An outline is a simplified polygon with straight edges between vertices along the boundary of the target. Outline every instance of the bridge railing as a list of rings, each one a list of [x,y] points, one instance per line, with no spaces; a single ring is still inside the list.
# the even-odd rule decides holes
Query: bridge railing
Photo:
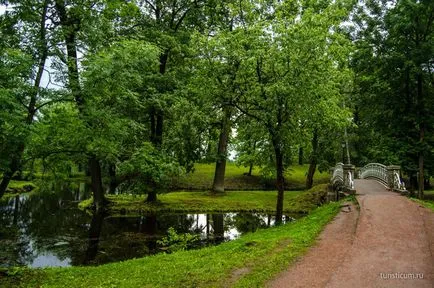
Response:
[[[331,181],[332,187],[333,185],[334,190],[342,190],[347,192],[354,193],[354,174],[355,168],[354,166],[349,164],[337,163],[333,170]]]
[[[385,165],[377,163],[370,163],[360,169],[359,174],[359,178],[364,179],[373,179],[378,181],[387,186],[388,184],[388,175],[387,168]]]
[[[333,186],[334,187],[339,187],[344,185],[343,170],[343,163],[337,163],[333,170],[331,181],[331,183]]]
[[[407,193],[405,186],[400,177],[400,166],[392,165],[388,166],[378,163],[370,163],[362,168],[358,169],[358,178],[365,179],[373,179],[381,183],[391,190],[400,192],[403,194]],[[334,191],[343,191],[351,193],[355,193],[354,186],[354,180],[355,166],[349,164],[337,163],[333,170],[331,182]]]
[[[377,163],[370,163],[365,166],[359,170],[359,178],[364,179],[372,179],[376,180],[392,190],[401,192],[406,192],[405,186],[400,177],[400,166],[393,165],[387,166]]]

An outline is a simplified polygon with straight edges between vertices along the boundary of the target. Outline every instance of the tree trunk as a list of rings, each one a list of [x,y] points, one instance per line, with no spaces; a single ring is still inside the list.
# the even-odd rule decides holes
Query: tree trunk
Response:
[[[425,136],[424,138],[425,132],[424,111],[425,107],[424,102],[422,90],[422,75],[418,72],[417,79],[417,91],[418,99],[419,127],[419,142],[421,147],[419,152],[418,163],[419,172],[418,187],[419,187],[418,192],[418,198],[423,200],[424,196],[424,152],[425,146],[424,148]]]
[[[108,170],[110,179],[109,188],[109,193],[111,194],[115,194],[117,186],[116,171],[116,166],[113,164],[109,164],[109,166]]]
[[[150,133],[151,131],[150,139],[152,144],[157,148],[161,148],[163,136],[163,112],[159,111],[158,111],[154,108],[152,108],[150,114]]]
[[[79,15],[73,14],[69,14],[68,15],[64,0],[55,0],[55,6],[63,31],[66,49],[67,57],[68,81],[68,87],[72,93],[79,111],[80,116],[84,118],[85,114],[84,110],[85,100],[80,86],[78,64],[76,36],[80,28],[80,24],[81,20]],[[94,199],[94,203],[97,209],[101,208],[105,204],[104,191],[102,185],[101,169],[99,161],[96,156],[91,154],[89,157],[89,168],[92,184],[91,183]],[[93,123],[88,119],[83,119],[92,127]]]
[[[214,241],[217,243],[219,243],[223,241],[224,239],[224,219],[223,214],[212,214],[213,227]]]
[[[151,143],[157,148],[161,148],[163,140],[163,131],[164,117],[163,112],[159,108],[153,107],[150,112],[151,138]],[[166,71],[167,63],[169,54],[169,50],[165,50],[160,56],[159,74],[164,75]],[[159,91],[163,93],[167,91]]]
[[[303,147],[299,147],[298,161],[298,165],[303,165],[303,160],[304,154]]]
[[[97,211],[92,217],[89,230],[89,236],[88,247],[86,251],[85,258],[83,262],[83,264],[88,264],[93,261],[96,257],[98,250],[99,243],[100,239],[100,234],[101,234],[104,217],[104,213],[101,211]]]
[[[103,191],[102,182],[101,169],[99,160],[95,157],[91,157],[89,161],[90,172],[91,176],[91,184],[93,192],[94,204],[97,211],[101,209],[105,204],[104,189]]]
[[[312,188],[313,184],[313,180],[316,169],[317,163],[318,143],[318,134],[316,128],[313,133],[312,144],[312,154],[310,158],[310,162],[308,172],[306,179],[306,189],[308,189]]]
[[[249,166],[249,170],[247,175],[250,176],[252,176],[253,165],[254,165],[253,161],[251,161]],[[251,155],[254,155],[256,148],[256,141],[254,141],[253,144]]]
[[[157,194],[155,190],[154,190],[150,192],[148,192],[146,202],[156,202],[157,200]]]
[[[418,164],[419,168],[418,187],[418,197],[419,199],[423,199],[424,197],[424,158],[423,151],[420,151],[419,154]],[[421,137],[421,142],[423,142],[424,134],[424,130],[422,127],[420,131]]]
[[[248,174],[246,175],[251,176],[252,176],[253,164],[254,163],[250,163],[249,168]]]
[[[219,138],[217,157],[216,162],[214,179],[212,188],[212,192],[217,193],[224,193],[224,183],[226,163],[227,153],[228,140],[231,127],[230,121],[231,113],[229,107],[225,107],[222,122],[221,132]]]
[[[282,224],[283,212],[284,190],[284,176],[283,155],[280,145],[274,145],[275,154],[276,160],[276,180],[277,194],[276,215],[276,224]]]
[[[41,45],[40,50],[40,55],[36,77],[33,86],[33,90],[30,94],[30,101],[27,107],[27,113],[25,121],[26,125],[30,126],[33,122],[33,119],[36,112],[36,103],[38,95],[38,91],[44,70],[46,60],[48,56],[47,44],[46,35],[46,29],[45,25],[48,6],[48,1],[44,1],[42,11],[40,22],[39,40]],[[0,199],[3,196],[13,176],[16,171],[21,170],[21,162],[25,147],[25,140],[21,139],[19,144],[15,144],[17,149],[11,153],[11,162],[9,166],[9,172],[5,172],[2,180],[0,184]]]
[[[14,172],[10,171],[4,173],[2,180],[0,184],[0,198],[2,198],[5,193]]]
[[[306,189],[311,189],[313,185],[313,180],[316,169],[317,164],[316,159],[311,159],[311,162],[310,162],[307,176],[306,181]]]

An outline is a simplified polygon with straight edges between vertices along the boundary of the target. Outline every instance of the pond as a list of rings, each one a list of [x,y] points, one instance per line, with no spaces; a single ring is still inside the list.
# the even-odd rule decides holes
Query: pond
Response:
[[[163,252],[167,249],[159,240],[166,236],[171,226],[178,234],[185,233],[196,235],[195,240],[188,248],[197,248],[232,240],[247,232],[253,232],[257,229],[273,226],[275,221],[273,215],[255,213],[193,214],[166,214],[113,217],[109,215],[91,215],[77,208],[79,201],[89,198],[89,191],[86,183],[67,184],[45,189],[38,193],[18,195],[12,198],[2,199],[0,203],[0,267],[23,265],[31,267],[43,267],[89,265],[96,265],[136,258]],[[285,222],[294,221],[293,217],[285,216]]]

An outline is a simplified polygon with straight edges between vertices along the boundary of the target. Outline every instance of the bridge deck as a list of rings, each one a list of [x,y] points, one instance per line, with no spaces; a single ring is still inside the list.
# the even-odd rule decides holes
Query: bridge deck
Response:
[[[353,224],[343,225],[342,217],[354,217],[347,213],[341,213],[326,229],[321,235],[319,243],[299,262],[277,278],[272,284],[275,287],[425,287],[434,288],[434,214],[416,203],[396,193],[387,191],[385,187],[373,180],[355,180],[355,187],[358,194],[357,198],[360,204],[360,213],[357,221],[352,222],[357,225],[351,242],[338,248],[334,234],[353,229]],[[390,279],[396,277],[413,277],[407,273],[413,273],[414,277],[423,273],[423,279]],[[339,264],[335,261],[337,254],[341,258]],[[342,256],[342,250],[347,252]]]

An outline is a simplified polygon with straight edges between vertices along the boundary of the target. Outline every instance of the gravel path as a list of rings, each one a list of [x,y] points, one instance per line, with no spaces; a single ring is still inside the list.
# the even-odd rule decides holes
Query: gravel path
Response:
[[[434,288],[434,213],[422,207],[410,200],[395,193],[389,192],[380,184],[371,180],[356,180],[355,186],[358,194],[357,198],[360,204],[360,216],[353,207],[350,212],[341,212],[334,221],[327,226],[320,236],[319,242],[306,255],[273,281],[269,283],[270,287],[417,287]]]

